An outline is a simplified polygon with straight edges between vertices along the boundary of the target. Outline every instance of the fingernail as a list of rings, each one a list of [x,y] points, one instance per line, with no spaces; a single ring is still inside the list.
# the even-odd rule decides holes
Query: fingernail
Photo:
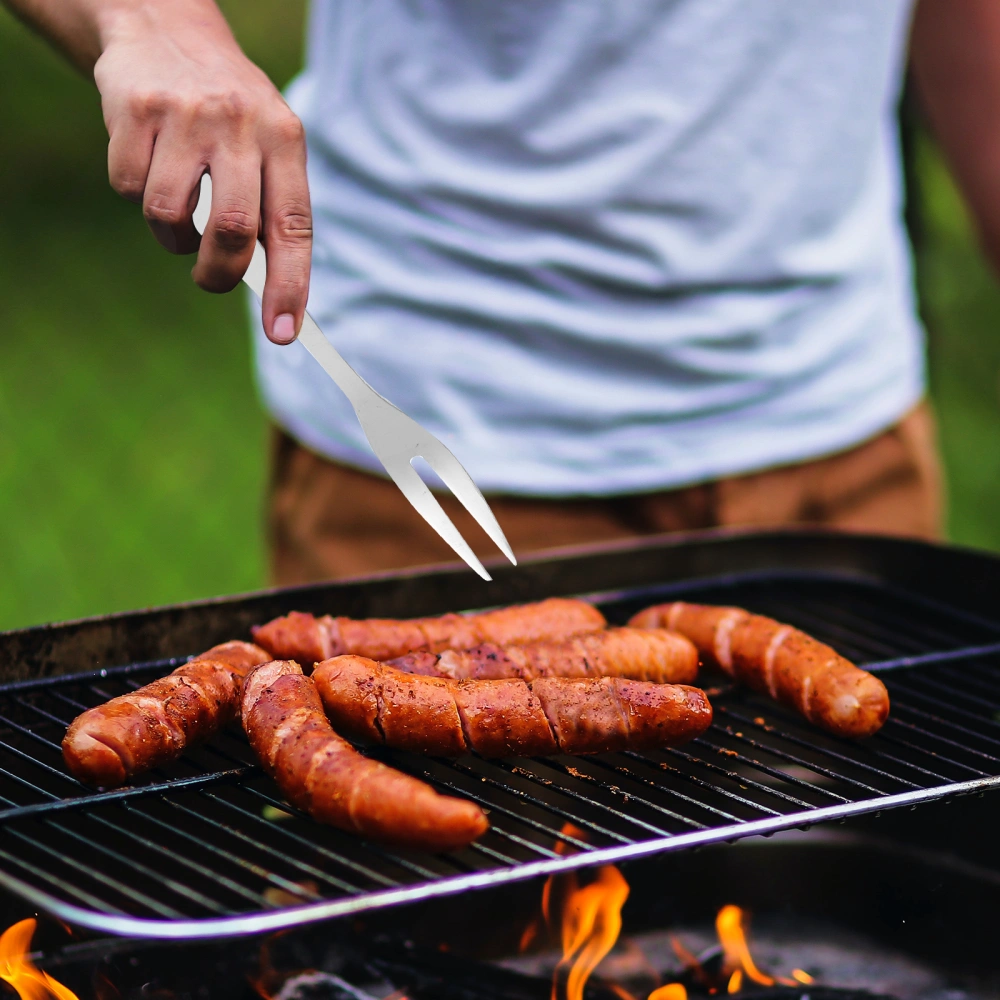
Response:
[[[292,342],[296,336],[294,318],[292,314],[282,314],[277,316],[273,323],[271,339],[276,342],[282,344],[287,344]]]

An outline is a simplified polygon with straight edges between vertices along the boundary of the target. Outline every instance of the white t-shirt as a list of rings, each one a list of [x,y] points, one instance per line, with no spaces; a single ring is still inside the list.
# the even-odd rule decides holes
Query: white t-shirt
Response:
[[[852,446],[894,423],[923,393],[922,336],[914,309],[908,248],[903,231],[895,113],[911,0],[314,0],[305,69],[290,88],[289,101],[306,125],[316,241],[309,308],[333,343],[373,386],[449,445],[483,490],[530,495],[599,495],[658,490],[816,457]],[[273,346],[256,330],[259,383],[272,417],[310,448],[350,465],[381,472],[346,400],[302,348]]]

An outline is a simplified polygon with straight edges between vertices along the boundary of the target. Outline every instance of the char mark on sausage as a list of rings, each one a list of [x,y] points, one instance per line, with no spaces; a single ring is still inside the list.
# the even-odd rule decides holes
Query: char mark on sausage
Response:
[[[487,643],[502,645],[533,642],[560,642],[573,636],[598,631],[607,625],[603,615],[592,605],[577,599],[552,598],[539,602],[466,615],[454,614],[407,620],[385,619],[360,619],[325,616],[319,618],[296,611],[253,629],[254,641],[277,658],[294,659],[307,667],[336,655],[351,653],[383,661],[412,652],[440,653],[448,649],[464,649]]]
[[[469,845],[487,830],[488,824],[482,809],[470,802],[439,794],[423,782],[363,756],[334,731],[324,712],[313,681],[304,675],[296,662],[274,661],[256,669],[246,681],[242,707],[243,724],[251,745],[264,768],[275,780],[288,800],[318,821],[379,841],[432,851],[454,850]]]
[[[390,665],[411,673],[457,680],[479,680],[509,678],[528,680],[545,677],[592,677],[611,676],[662,683],[690,683],[696,679],[698,668],[698,653],[693,643],[679,634],[663,629],[616,628],[575,637],[560,643],[537,643],[503,646],[489,643],[467,650],[446,650],[439,654],[416,652],[388,661]]]
[[[635,615],[628,624],[638,627],[668,627],[690,638],[703,657],[750,687],[795,708],[810,721],[836,735],[853,738],[869,737],[880,729],[889,714],[889,695],[881,681],[869,672],[860,669],[829,647],[796,628],[739,608],[673,602],[648,608]]]
[[[344,654],[318,664],[312,676],[333,726],[349,738],[435,755],[454,756],[473,751],[486,757],[543,755],[560,752],[576,754],[660,748],[679,745],[701,734],[711,722],[712,711],[705,693],[696,688],[631,680],[619,677],[467,680],[460,681],[409,674],[362,657]]]

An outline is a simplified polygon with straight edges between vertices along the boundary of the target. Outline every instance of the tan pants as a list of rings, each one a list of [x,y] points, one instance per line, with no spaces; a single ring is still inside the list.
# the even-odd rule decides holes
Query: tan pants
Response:
[[[846,530],[934,538],[941,535],[942,493],[932,414],[923,403],[891,429],[851,450],[809,462],[675,490],[602,499],[536,499],[490,495],[490,504],[515,553],[675,531],[732,526],[814,525]],[[454,561],[455,555],[422,520],[390,481],[330,462],[310,452],[280,430],[274,430],[268,520],[271,572],[274,584],[287,585],[341,578],[417,565]],[[498,551],[449,493],[439,498],[446,511],[480,557],[495,557]]]

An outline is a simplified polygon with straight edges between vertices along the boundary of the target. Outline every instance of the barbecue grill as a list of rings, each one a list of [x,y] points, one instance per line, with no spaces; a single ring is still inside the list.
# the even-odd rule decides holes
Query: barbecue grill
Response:
[[[287,590],[1,634],[0,659],[8,681],[0,686],[0,885],[71,924],[123,936],[191,939],[255,933],[592,866],[716,844],[1000,787],[1000,569],[1000,561],[987,555],[909,541],[787,531],[764,534],[705,533],[567,552],[526,561],[518,570],[497,566],[494,585],[485,585],[454,567]],[[378,757],[447,791],[477,801],[490,811],[491,830],[478,844],[448,855],[428,855],[380,847],[310,821],[283,802],[238,733],[229,733],[131,787],[95,794],[67,775],[58,746],[67,724],[80,710],[146,683],[216,642],[247,635],[249,625],[293,609],[334,614],[409,616],[572,594],[591,596],[614,624],[647,604],[670,599],[738,604],[801,627],[881,676],[893,698],[890,719],[878,735],[860,744],[829,737],[785,708],[728,684],[713,694],[716,722],[703,737],[677,750],[570,758],[447,761],[379,750]]]

